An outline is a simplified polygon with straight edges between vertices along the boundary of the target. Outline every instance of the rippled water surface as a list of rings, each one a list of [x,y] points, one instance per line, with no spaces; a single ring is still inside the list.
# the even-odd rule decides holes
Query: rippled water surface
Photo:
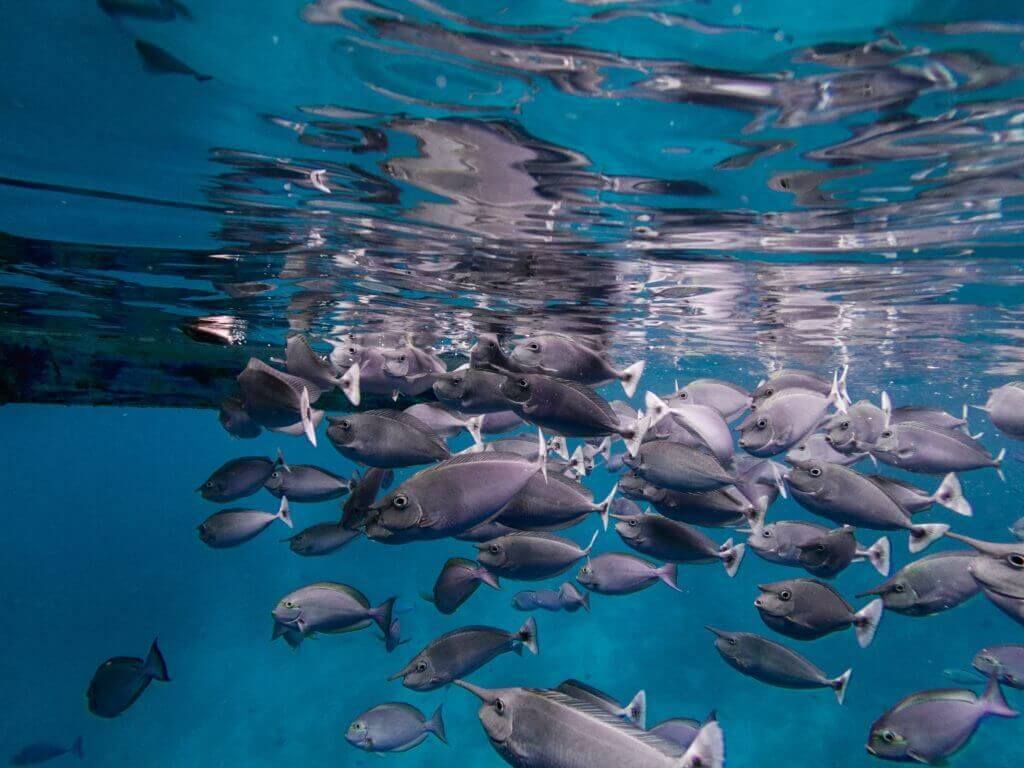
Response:
[[[392,760],[403,765],[497,765],[467,694],[457,690],[418,695],[383,680],[432,637],[466,622],[514,628],[524,616],[508,607],[517,585],[475,597],[464,613],[445,618],[419,599],[446,557],[473,554],[471,546],[452,541],[392,549],[360,541],[329,559],[296,558],[270,533],[239,551],[212,552],[197,542],[194,526],[212,510],[191,489],[231,456],[285,453],[350,476],[355,467],[327,447],[268,432],[249,442],[231,440],[216,418],[247,359],[280,357],[290,334],[306,333],[321,351],[350,332],[400,331],[455,366],[480,332],[510,338],[543,329],[583,336],[618,364],[649,360],[641,392],[708,375],[752,386],[777,368],[849,369],[852,395],[959,408],[1024,373],[1024,11],[1005,0],[907,0],[847,2],[372,0],[60,0],[9,5],[0,32],[4,65],[0,154],[0,404],[0,429],[6,438],[8,647],[0,666],[0,751],[85,734],[86,761],[98,765],[377,765],[344,743],[343,728],[358,712],[390,697],[428,710],[445,702],[450,748],[431,742]],[[596,601],[592,615],[542,615],[539,658],[504,657],[479,673],[481,683],[547,686],[577,676],[625,698],[645,687],[654,720],[720,711],[734,765],[838,766],[879,764],[862,749],[869,723],[903,694],[949,684],[942,670],[963,667],[981,644],[1021,641],[1022,629],[981,601],[931,619],[889,616],[869,650],[840,635],[800,648],[831,673],[855,667],[848,705],[836,708],[829,694],[771,689],[735,674],[714,654],[704,623],[762,631],[752,604],[756,583],[798,575],[753,560],[731,582],[714,567],[683,569],[684,596],[657,587],[631,597]],[[370,632],[309,642],[296,654],[269,639],[268,610],[286,590],[320,579],[358,582],[372,599],[401,594],[414,641],[388,656]],[[110,655],[140,655],[159,633],[173,675],[120,720],[99,723],[80,703],[94,665]],[[1009,461],[1005,485],[988,469],[963,480],[978,514],[955,528],[999,541],[1019,514],[1020,466]],[[1002,768],[1022,761],[1020,722],[987,723],[957,764]],[[993,452],[1015,445],[979,416],[971,421]],[[845,595],[872,586],[875,578],[862,566],[839,582]],[[301,526],[335,515],[336,503],[301,507]],[[772,508],[773,518],[807,516],[790,499]],[[600,468],[590,485],[602,499],[615,479]],[[903,534],[893,536],[896,566],[908,562]],[[614,534],[600,537],[597,551],[623,548]]]

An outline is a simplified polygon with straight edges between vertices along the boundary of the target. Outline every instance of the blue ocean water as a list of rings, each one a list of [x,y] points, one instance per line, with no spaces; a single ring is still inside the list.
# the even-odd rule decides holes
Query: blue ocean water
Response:
[[[0,660],[0,756],[41,740],[65,745],[83,735],[87,764],[142,766],[378,765],[343,740],[349,721],[378,702],[400,699],[429,713],[442,702],[450,746],[434,741],[386,759],[404,766],[500,765],[476,718],[477,701],[458,688],[418,695],[387,679],[433,637],[467,623],[514,629],[527,617],[510,606],[519,584],[480,590],[450,618],[420,599],[448,556],[474,556],[472,544],[450,540],[388,548],[363,539],[323,559],[292,555],[277,524],[237,550],[211,551],[194,530],[216,508],[193,491],[213,469],[234,456],[276,454],[349,476],[356,468],[328,445],[268,432],[247,441],[230,437],[217,417],[248,357],[279,358],[289,334],[339,340],[348,331],[398,331],[445,350],[450,369],[479,332],[510,338],[544,328],[588,337],[620,365],[648,359],[639,395],[708,375],[750,387],[779,368],[849,369],[851,395],[946,408],[983,403],[990,388],[1024,377],[1023,138],[1024,15],[1015,2],[894,0],[859,3],[372,0],[67,1],[9,4],[1,30],[5,142],[0,143],[0,425],[4,440],[6,648]],[[678,594],[659,584],[629,597],[592,597],[592,613],[538,613],[540,655],[503,655],[471,676],[481,686],[550,686],[574,676],[625,700],[644,688],[651,722],[718,711],[732,766],[880,766],[863,748],[871,721],[906,694],[947,685],[983,645],[1024,641],[1024,631],[981,597],[929,619],[885,614],[874,644],[862,650],[848,631],[806,644],[772,635],[752,607],[759,583],[803,575],[747,555],[734,580],[717,565],[680,567]],[[353,584],[375,603],[397,594],[409,643],[388,655],[374,630],[307,640],[297,652],[271,637],[270,609],[287,592],[320,579]],[[705,624],[774,636],[834,674],[854,669],[844,707],[829,692],[774,689],[736,673],[719,658]],[[1005,482],[989,469],[961,475],[974,518],[934,509],[925,516],[970,536],[1003,542],[1022,513],[1020,446],[977,413],[970,423],[993,453],[1006,446]],[[153,684],[126,714],[109,722],[89,715],[83,697],[96,666],[109,656],[141,656],[158,635],[173,682]],[[1024,761],[1020,721],[987,720],[954,765],[1008,768]],[[835,581],[847,597],[882,581],[867,565],[854,565]],[[297,528],[338,517],[338,502],[293,506]],[[778,500],[768,519],[813,519],[792,500]],[[599,465],[586,484],[602,499],[617,479]],[[894,570],[910,561],[904,532],[891,533]],[[614,531],[599,535],[594,552],[626,550]],[[568,533],[584,545],[597,525],[590,519]],[[884,470],[932,490],[940,479]],[[270,511],[278,502],[262,490],[249,501]],[[348,407],[340,396],[325,407],[334,416]],[[138,40],[165,52],[144,58]],[[710,529],[718,542],[742,533]]]

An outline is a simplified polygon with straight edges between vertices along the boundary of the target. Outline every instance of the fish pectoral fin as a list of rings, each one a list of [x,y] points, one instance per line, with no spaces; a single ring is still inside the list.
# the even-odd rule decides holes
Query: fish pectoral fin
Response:
[[[944,759],[937,761],[932,761],[912,749],[907,751],[907,756],[920,763],[928,765],[947,765],[948,763]]]

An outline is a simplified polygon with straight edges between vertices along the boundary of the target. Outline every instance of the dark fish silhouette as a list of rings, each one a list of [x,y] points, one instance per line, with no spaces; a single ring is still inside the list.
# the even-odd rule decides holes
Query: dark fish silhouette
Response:
[[[31,744],[16,752],[9,760],[9,766],[24,766],[41,764],[70,753],[81,759],[84,755],[82,744],[82,737],[78,737],[69,748],[45,742]]]
[[[143,62],[145,70],[153,74],[178,74],[191,76],[200,81],[212,80],[212,76],[198,72],[159,46],[140,39],[135,39],[135,47]]]

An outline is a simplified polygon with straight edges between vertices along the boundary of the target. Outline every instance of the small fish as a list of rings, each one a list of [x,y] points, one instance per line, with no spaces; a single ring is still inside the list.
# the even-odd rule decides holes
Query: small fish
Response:
[[[78,736],[70,747],[65,747],[58,745],[44,742],[31,744],[21,749],[10,757],[8,765],[17,766],[24,766],[41,764],[70,753],[81,759],[84,757],[82,737]]]
[[[752,526],[747,543],[748,548],[764,560],[783,565],[801,567],[800,558],[802,546],[818,539],[829,531],[826,526],[811,522],[794,520],[784,520],[768,524]]]
[[[280,371],[256,358],[250,358],[244,370],[236,377],[246,410],[262,424],[271,423],[295,423],[296,419],[302,424],[300,434],[304,434],[312,445],[316,447],[315,416],[311,405],[320,398],[322,391],[318,386],[297,376]]]
[[[473,368],[461,368],[437,376],[432,386],[435,395],[441,403],[461,413],[476,414],[489,414],[508,410],[508,403],[501,391],[501,385],[505,378],[503,374],[488,370]]]
[[[336,552],[361,535],[360,531],[347,528],[342,523],[318,523],[306,528],[287,539],[291,551],[302,556],[323,556]]]
[[[306,638],[320,633],[344,633],[362,629],[375,622],[388,639],[391,631],[395,598],[390,598],[377,607],[372,607],[363,593],[351,586],[332,582],[318,582],[294,591],[282,598],[271,612],[274,623],[272,638],[283,637],[288,644],[295,648]]]
[[[785,388],[758,402],[754,410],[737,426],[741,434],[737,444],[751,454],[760,457],[770,456],[785,452],[801,441],[817,427],[832,405],[841,410],[846,408],[843,393],[846,369],[841,378],[834,374],[832,385],[826,396],[817,391],[801,388]]]
[[[708,406],[715,409],[728,422],[733,421],[750,408],[752,401],[751,394],[741,387],[730,382],[708,378],[693,380],[669,397],[669,404],[673,405],[674,401]]]
[[[767,626],[791,638],[802,640],[812,640],[853,626],[859,646],[866,647],[872,642],[882,616],[883,600],[876,599],[857,612],[830,584],[813,579],[793,579],[758,586],[761,593],[753,603]]]
[[[380,353],[384,356],[383,373],[394,392],[410,396],[419,396],[431,389],[437,376],[446,373],[445,364],[431,351],[406,345],[393,349],[385,349]]]
[[[501,372],[519,372],[519,365],[502,349],[497,334],[485,333],[479,335],[474,345],[470,350],[470,366],[475,369],[495,369]]]
[[[751,394],[755,408],[763,401],[786,389],[802,389],[826,395],[830,392],[831,386],[829,381],[812,372],[790,369],[781,369],[759,384]]]
[[[950,550],[936,553],[909,563],[880,585],[856,595],[860,598],[876,595],[882,598],[886,609],[909,616],[929,616],[958,606],[980,592],[980,587],[971,574],[970,567],[976,556],[974,552],[966,550]]]
[[[514,580],[533,581],[545,580],[564,573],[581,559],[588,556],[598,535],[595,531],[588,546],[583,549],[571,539],[550,533],[538,532],[517,532],[475,545],[479,551],[478,559],[491,572],[502,577]]]
[[[526,484],[501,510],[495,520],[502,524],[518,530],[543,531],[552,531],[574,526],[593,514],[599,515],[603,528],[607,529],[610,510],[618,488],[613,487],[603,501],[594,502],[592,491],[575,480],[555,474],[546,477],[536,474]]]
[[[227,503],[253,494],[262,488],[278,465],[267,457],[242,457],[228,461],[212,473],[208,479],[195,490],[206,500],[218,503]]]
[[[735,576],[745,551],[744,544],[733,545],[731,539],[721,546],[697,529],[687,524],[658,515],[642,513],[638,515],[616,515],[615,530],[626,544],[640,553],[665,561],[676,563],[708,563],[721,562],[730,577]]]
[[[818,667],[803,656],[788,648],[756,634],[741,632],[728,632],[708,626],[708,630],[716,636],[715,645],[719,653],[728,664],[742,673],[755,679],[778,687],[799,689],[818,688],[829,688],[833,690],[840,705],[843,703],[851,673],[849,669],[836,678],[830,678]]]
[[[570,613],[574,613],[582,607],[588,613],[590,610],[590,594],[586,592],[581,592],[570,582],[565,582],[558,588],[558,593],[559,599],[564,609]]]
[[[417,746],[425,740],[429,734],[433,734],[443,743],[448,744],[442,717],[442,706],[438,707],[429,720],[416,708],[408,704],[397,702],[388,702],[376,706],[358,716],[348,727],[345,738],[352,745],[368,752],[404,752]]]
[[[145,659],[134,657],[114,657],[102,663],[93,675],[86,693],[89,711],[100,717],[111,718],[118,716],[134,704],[153,680],[164,682],[170,682],[166,663],[155,638]]]
[[[513,596],[512,605],[516,610],[529,611],[540,609],[555,612],[563,610],[563,605],[558,592],[548,589],[526,590],[518,592]]]
[[[559,684],[554,690],[567,695],[575,699],[595,706],[615,716],[628,721],[643,730],[646,726],[646,692],[640,689],[626,705],[620,705],[618,700],[604,692],[579,680],[569,679]]]
[[[336,499],[346,495],[352,489],[352,482],[324,469],[311,465],[290,465],[285,463],[283,455],[279,450],[277,464],[263,485],[271,495],[280,498],[286,496],[292,502],[314,503]]]
[[[675,591],[681,591],[676,583],[676,564],[668,563],[660,566],[648,560],[630,554],[613,552],[602,554],[588,561],[577,573],[576,579],[585,588],[590,591],[608,595],[622,595],[634,593],[645,589],[660,580]]]
[[[986,404],[982,406],[972,406],[987,413],[993,424],[1002,432],[1013,438],[1024,438],[1024,381],[1014,381],[991,390]]]
[[[380,490],[390,486],[394,478],[393,471],[376,468],[369,468],[357,481],[342,508],[341,525],[346,528],[353,529],[361,528],[365,523],[366,518]]]
[[[999,683],[1018,689],[1024,689],[1024,645],[1018,644],[1006,644],[983,648],[975,656],[972,662],[972,667],[986,677],[995,677]]]
[[[414,416],[400,411],[385,409],[358,412],[339,418],[329,417],[328,438],[336,450],[351,461],[373,467],[387,469],[421,465],[451,458],[451,453],[441,439],[425,424]]]
[[[404,685],[412,690],[423,691],[435,690],[477,670],[499,655],[510,651],[520,655],[524,647],[534,654],[539,653],[536,623],[530,616],[519,629],[511,633],[497,628],[482,626],[469,626],[449,632],[432,641],[401,670],[390,677],[389,680],[402,679]]]
[[[483,416],[469,417],[452,410],[438,403],[418,403],[402,411],[420,420],[436,435],[443,438],[455,437],[465,431],[470,435],[476,445],[482,444],[481,435]]]
[[[521,369],[594,386],[617,380],[621,383],[627,397],[634,396],[645,366],[644,360],[617,371],[601,354],[590,347],[562,334],[547,333],[528,336],[514,344],[510,357]]]
[[[192,20],[192,16],[187,7],[176,0],[97,0],[97,4],[101,10],[111,16],[141,19],[149,21],[171,21],[180,16],[185,19]]]
[[[155,74],[179,74],[191,76],[200,82],[211,80],[212,76],[199,73],[161,47],[140,39],[135,39],[135,48],[141,58],[146,71]]]
[[[1020,714],[1008,706],[995,679],[991,679],[985,691],[981,696],[968,689],[933,690],[916,693],[903,699],[872,724],[866,747],[869,753],[880,758],[899,761],[914,761],[927,764],[937,764],[963,747],[974,733],[982,719],[988,716],[1015,717]]]
[[[213,514],[197,527],[200,540],[212,548],[218,549],[235,547],[254,538],[277,519],[291,529],[293,526],[287,497],[282,497],[277,514],[255,510],[235,508],[223,510]]]
[[[636,455],[625,457],[624,462],[638,476],[661,488],[682,492],[695,492],[716,490],[736,483],[739,479],[708,451],[665,440],[642,443]]]
[[[799,564],[812,575],[822,578],[833,578],[857,560],[868,560],[881,575],[888,576],[890,567],[890,557],[891,547],[888,539],[883,536],[866,549],[857,542],[855,529],[850,526],[841,526],[799,546]]]
[[[915,422],[892,423],[884,430],[876,443],[870,447],[871,453],[881,462],[912,472],[931,474],[943,474],[992,467],[1001,473],[1001,466],[1006,453],[1005,448],[995,457],[976,439],[958,430],[936,427],[930,424]]]
[[[827,436],[820,433],[814,433],[802,440],[790,449],[785,455],[785,460],[789,463],[797,463],[802,461],[817,460],[840,464],[846,466],[854,464],[871,454],[867,452],[854,452],[844,453],[835,448]]]
[[[476,590],[483,583],[494,589],[501,590],[499,579],[486,568],[471,560],[454,556],[446,561],[434,584],[432,594],[423,596],[442,613],[448,615],[453,614]]]

